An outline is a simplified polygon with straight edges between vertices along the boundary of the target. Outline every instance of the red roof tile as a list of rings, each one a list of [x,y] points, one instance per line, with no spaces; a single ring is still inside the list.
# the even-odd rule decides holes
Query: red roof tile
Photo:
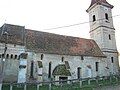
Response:
[[[88,56],[101,57],[105,57],[105,56],[100,49],[94,40],[90,39],[79,38],[77,37],[66,36],[60,35],[49,33],[37,31],[26,29],[20,26],[14,25],[6,24],[5,28],[0,30],[1,37],[0,38],[0,42],[4,42],[4,38],[2,34],[2,32],[6,31],[11,35],[13,36],[9,36],[8,41],[8,43],[21,45],[25,45],[27,50],[28,51],[32,51],[37,52],[50,54],[67,55],[79,55]]]
[[[102,57],[100,56],[104,57],[104,55],[101,51],[97,44],[96,44],[94,40],[89,39],[85,39],[76,37],[66,36],[60,35],[49,33],[37,31],[29,30],[25,30],[27,31],[26,40],[27,43],[26,44],[27,49],[37,51],[35,52],[47,53],[54,54],[69,55],[78,55],[91,56]]]

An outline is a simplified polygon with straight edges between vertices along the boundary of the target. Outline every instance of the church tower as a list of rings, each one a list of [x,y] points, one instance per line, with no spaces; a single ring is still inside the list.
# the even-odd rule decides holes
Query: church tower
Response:
[[[107,67],[110,74],[117,74],[118,70],[119,63],[118,62],[118,53],[116,45],[115,33],[115,29],[113,25],[112,12],[113,11],[111,11],[114,6],[110,4],[105,0],[91,0],[91,4],[87,10],[85,10],[89,13],[90,29],[90,37],[94,40],[95,40],[98,45],[102,51],[107,57],[105,61],[106,63],[106,67]]]

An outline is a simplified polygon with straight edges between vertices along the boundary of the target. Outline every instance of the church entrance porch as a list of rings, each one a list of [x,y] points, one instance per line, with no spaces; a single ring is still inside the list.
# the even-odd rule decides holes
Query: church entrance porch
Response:
[[[59,80],[59,81],[63,81],[61,82],[59,83],[67,83],[68,77],[61,77],[60,75]]]

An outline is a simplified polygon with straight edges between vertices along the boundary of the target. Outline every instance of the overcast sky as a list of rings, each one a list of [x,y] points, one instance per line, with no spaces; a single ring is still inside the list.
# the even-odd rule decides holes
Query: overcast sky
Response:
[[[86,10],[89,6],[91,2],[91,0],[0,0],[0,26],[5,23],[13,24],[18,25],[24,26],[27,28],[42,31],[54,33],[66,35],[80,37],[85,38],[89,38],[89,23],[87,23],[70,27],[62,28],[58,29],[44,30],[47,29],[54,28],[64,26],[81,23],[86,22],[90,21],[89,20],[88,13],[87,15]],[[116,31],[117,46],[119,51],[120,51],[120,36],[119,38],[120,32],[120,16],[118,16],[113,18]],[[118,15],[120,15],[120,0],[107,0],[110,4],[114,5],[113,12],[113,16]]]

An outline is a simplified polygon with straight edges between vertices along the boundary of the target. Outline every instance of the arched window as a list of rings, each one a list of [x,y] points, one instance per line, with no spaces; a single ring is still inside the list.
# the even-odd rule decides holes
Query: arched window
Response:
[[[11,54],[11,60],[13,58],[13,54]]]
[[[108,19],[108,15],[109,14],[105,13],[105,19],[107,19],[108,21],[109,17]]]
[[[30,73],[30,78],[33,78],[34,68],[34,63],[35,62],[31,61]]]
[[[7,60],[9,58],[9,54],[7,54],[6,56]]]
[[[96,72],[98,72],[99,66],[99,62],[95,62]]]
[[[42,53],[41,56],[41,60],[43,60],[44,55]]]
[[[81,76],[81,67],[78,67],[77,70],[77,76],[79,80]]]
[[[109,40],[111,40],[111,35],[109,33]]]
[[[93,17],[93,22],[96,21],[96,18],[94,14]]]
[[[64,57],[62,57],[62,63],[64,61]]]
[[[111,62],[114,63],[114,59],[115,58],[111,57]]]
[[[15,55],[15,59],[17,59],[17,55]]]
[[[2,54],[2,59],[4,56],[4,54]]]
[[[81,56],[81,60],[84,60],[84,58],[85,57]]]
[[[53,63],[49,62],[49,67],[48,74],[48,78],[51,78],[51,64]]]

